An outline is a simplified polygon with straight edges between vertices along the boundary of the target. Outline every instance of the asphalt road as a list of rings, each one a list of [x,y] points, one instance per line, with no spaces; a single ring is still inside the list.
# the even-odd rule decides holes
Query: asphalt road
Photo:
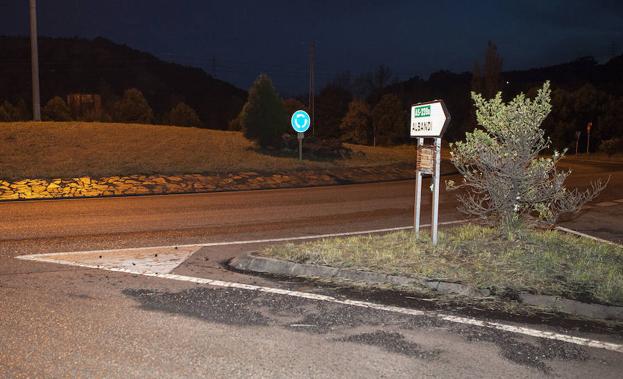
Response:
[[[145,276],[13,259],[17,255],[56,252],[277,238],[402,226],[412,223],[413,182],[394,182],[374,184],[229,193],[6,203],[0,205],[0,377],[98,376],[103,377],[450,377],[541,377],[547,375],[567,377],[620,377],[623,367],[620,353],[458,323],[445,322],[430,316],[408,316],[385,311],[241,289],[217,287]],[[234,244],[202,248],[177,270],[179,274],[346,297],[339,289],[302,282],[255,277],[224,270],[222,261],[259,246]],[[623,341],[621,330],[535,320],[505,320],[512,324],[618,343]],[[568,225],[592,227],[611,240],[621,238],[620,214],[623,204],[613,202],[613,206],[595,207]],[[599,201],[622,199],[623,176],[618,167],[574,163],[577,172],[570,184],[584,184],[597,173],[612,174],[610,188]],[[441,221],[461,219],[453,195],[442,193]],[[427,222],[430,195],[426,193],[423,222]],[[461,315],[461,309],[446,310]],[[581,221],[592,214],[590,222]]]

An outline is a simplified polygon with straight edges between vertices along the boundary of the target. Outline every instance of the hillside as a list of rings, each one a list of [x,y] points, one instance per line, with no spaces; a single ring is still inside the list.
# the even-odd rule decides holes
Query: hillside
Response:
[[[135,87],[142,91],[157,115],[163,114],[180,101],[184,101],[197,111],[205,127],[220,129],[226,128],[228,122],[237,115],[246,98],[246,92],[230,84],[212,77],[201,69],[165,62],[149,54],[115,43],[103,38],[96,38],[92,40],[73,38],[51,38],[41,37],[39,41],[41,100],[43,105],[53,96],[63,96],[73,92],[98,93],[102,95],[104,104],[109,103],[122,94],[125,89]],[[8,100],[13,102],[20,98],[30,105],[31,97],[30,47],[28,39],[21,37],[0,37],[0,100]]]
[[[501,84],[500,89],[507,100],[522,92],[527,93],[532,89],[542,86],[545,81],[550,80],[553,90],[575,91],[588,84],[606,95],[617,97],[623,96],[623,54],[601,64],[590,57],[585,57],[569,62],[545,67],[523,70],[505,71],[500,74]],[[404,81],[398,82],[386,88],[385,92],[397,94],[402,100],[404,104],[412,104],[433,99],[444,99],[452,115],[452,122],[445,137],[451,140],[462,139],[465,133],[473,124],[473,106],[470,96],[472,76],[471,72],[457,73],[446,71],[439,71],[431,74],[427,80],[416,76]],[[587,124],[583,122],[582,127]]]
[[[408,162],[414,164],[415,154],[412,145],[389,148],[349,145],[353,150],[365,154],[355,154],[353,158],[333,161],[299,161],[294,157],[277,157],[258,153],[250,142],[240,132],[220,131],[196,128],[157,125],[69,122],[16,122],[12,123],[0,123],[0,141],[3,147],[0,151],[0,179],[8,180],[27,178],[68,178],[86,175],[96,178],[106,176],[140,174],[154,174],[227,173],[245,171],[269,172],[294,170],[305,168],[359,167]]]

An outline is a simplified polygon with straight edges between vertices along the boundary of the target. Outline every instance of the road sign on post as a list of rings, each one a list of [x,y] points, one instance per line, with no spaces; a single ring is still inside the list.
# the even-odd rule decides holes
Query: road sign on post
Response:
[[[293,129],[297,132],[297,136],[299,149],[299,160],[302,160],[302,142],[304,137],[304,133],[309,129],[311,122],[309,114],[303,110],[298,110],[294,112],[291,118],[291,124]]]
[[[419,238],[420,219],[422,178],[424,174],[432,174],[432,184],[431,188],[433,192],[431,234],[432,243],[436,246],[438,237],[438,219],[441,151],[441,138],[445,131],[451,119],[450,115],[442,99],[429,102],[414,104],[411,108],[410,137],[417,139],[416,180],[414,214],[414,226],[416,237]],[[433,137],[434,141],[432,145],[425,145],[425,139]]]

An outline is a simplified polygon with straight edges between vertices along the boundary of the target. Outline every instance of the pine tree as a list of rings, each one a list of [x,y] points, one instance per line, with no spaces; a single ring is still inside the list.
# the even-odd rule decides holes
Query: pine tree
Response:
[[[288,131],[288,119],[282,102],[269,77],[265,74],[261,74],[252,85],[249,91],[248,99],[241,112],[240,116],[240,125],[246,137],[257,142],[260,146],[265,147],[277,148],[281,146],[282,139],[282,135]]]

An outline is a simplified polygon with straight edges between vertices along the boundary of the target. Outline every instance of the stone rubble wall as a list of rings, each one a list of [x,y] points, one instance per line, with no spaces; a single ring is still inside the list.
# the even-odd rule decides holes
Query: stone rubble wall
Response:
[[[302,187],[408,179],[414,177],[414,167],[407,165],[386,166],[355,168],[342,168],[323,170],[312,170],[264,174],[256,172],[245,172],[213,175],[193,174],[172,176],[146,175],[115,176],[100,178],[83,177],[64,179],[27,179],[11,182],[0,180],[0,201],[30,199],[70,198],[181,193],[192,193],[262,189]]]

